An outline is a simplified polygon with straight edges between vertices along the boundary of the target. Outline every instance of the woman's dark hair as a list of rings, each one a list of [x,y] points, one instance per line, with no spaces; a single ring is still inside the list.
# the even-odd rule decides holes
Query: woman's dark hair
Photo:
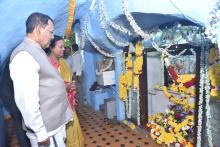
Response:
[[[26,33],[32,33],[35,28],[40,25],[40,26],[44,28],[45,27],[49,24],[48,23],[49,20],[53,22],[53,20],[47,15],[37,12],[34,13],[33,13],[27,18],[26,23]]]
[[[55,37],[51,40],[49,48],[50,46],[51,50],[53,48],[56,46],[56,42],[60,41],[58,40],[62,40],[64,39],[60,36],[56,35],[53,36]]]
[[[49,48],[45,49],[45,51],[48,55],[49,54],[51,53],[51,49],[55,47],[57,42],[60,40],[64,40],[63,39],[61,36],[55,35],[54,36],[54,37],[50,42]]]

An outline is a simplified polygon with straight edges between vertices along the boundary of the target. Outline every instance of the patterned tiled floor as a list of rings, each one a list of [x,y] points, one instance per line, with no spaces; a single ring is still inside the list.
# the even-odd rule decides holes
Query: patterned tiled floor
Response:
[[[161,147],[153,142],[150,138],[145,138],[144,134],[138,131],[132,130],[126,126],[116,121],[110,121],[106,120],[101,112],[97,112],[87,107],[82,107],[77,111],[79,120],[84,134],[85,140],[85,147]],[[8,130],[10,137],[10,147],[19,147],[18,141],[17,141],[14,130],[13,121],[8,122]]]
[[[154,143],[151,139],[147,138],[145,138],[145,136],[142,132],[132,131],[131,129],[124,125],[116,121],[112,122],[105,120],[103,115],[99,112],[94,111],[87,107],[83,107],[78,111],[78,115],[85,138],[85,146],[88,147],[160,147],[160,146]]]

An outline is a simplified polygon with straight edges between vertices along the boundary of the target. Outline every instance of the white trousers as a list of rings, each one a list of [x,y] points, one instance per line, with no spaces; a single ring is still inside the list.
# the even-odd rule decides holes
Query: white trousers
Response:
[[[63,128],[61,129],[54,135],[50,137],[50,145],[47,147],[66,147],[65,143],[66,135],[66,129],[65,127],[61,127]],[[32,147],[45,147],[43,146],[39,146],[38,143],[36,135],[32,133],[28,132],[26,134],[28,137],[30,141]]]

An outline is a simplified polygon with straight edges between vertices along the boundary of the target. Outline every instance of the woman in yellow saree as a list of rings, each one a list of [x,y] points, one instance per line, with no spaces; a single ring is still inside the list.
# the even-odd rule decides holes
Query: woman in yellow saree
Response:
[[[73,80],[72,82],[73,76],[72,78],[73,74],[67,62],[66,62],[64,58],[62,58],[65,48],[65,44],[63,38],[55,35],[53,40],[51,41],[50,48],[50,52],[48,56],[48,58],[52,65],[57,69],[64,81],[65,82],[68,96],[68,100],[71,107],[73,111],[73,121],[67,124],[67,130],[66,135],[67,133],[66,140],[66,146],[69,147],[84,147],[84,138],[83,133],[80,126],[76,111],[75,109],[77,104],[75,98],[75,86]]]

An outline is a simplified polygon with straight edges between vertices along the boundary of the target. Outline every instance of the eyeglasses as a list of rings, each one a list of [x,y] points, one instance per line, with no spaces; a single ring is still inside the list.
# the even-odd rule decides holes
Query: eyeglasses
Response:
[[[45,29],[49,32],[50,32],[51,35],[54,35],[54,32],[47,29]]]

